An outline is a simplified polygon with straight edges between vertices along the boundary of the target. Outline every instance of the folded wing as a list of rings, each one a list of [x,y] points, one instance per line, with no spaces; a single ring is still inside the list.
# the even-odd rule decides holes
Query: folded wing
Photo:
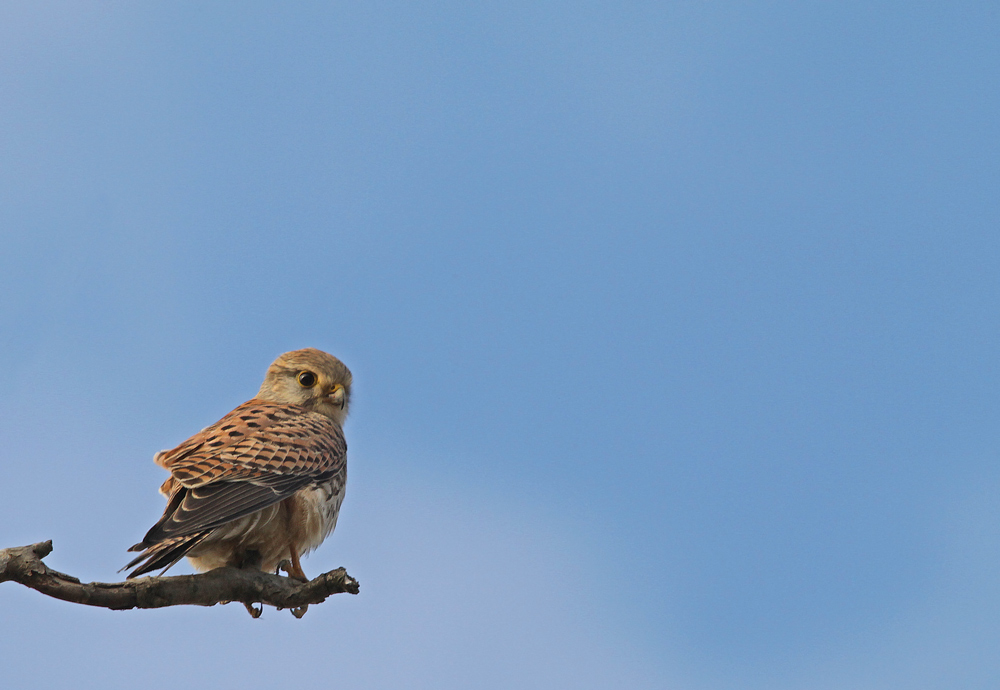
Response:
[[[139,567],[129,574],[129,578],[172,565],[198,544],[211,536],[213,530],[282,501],[304,487],[327,480],[343,470],[346,459],[346,444],[340,427],[330,419],[301,407],[251,400],[237,408],[221,420],[170,451],[158,454],[156,462],[171,471],[173,488],[164,514],[140,542],[129,550],[143,552],[125,568]]]

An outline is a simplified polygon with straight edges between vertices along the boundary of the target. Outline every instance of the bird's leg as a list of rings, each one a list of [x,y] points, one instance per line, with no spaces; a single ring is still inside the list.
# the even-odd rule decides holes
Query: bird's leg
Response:
[[[289,559],[283,559],[277,564],[275,574],[280,576],[283,572],[287,576],[296,579],[301,579],[295,573],[294,568]]]
[[[293,565],[289,574],[304,582],[308,582],[309,578],[305,574],[301,566],[299,555],[297,551],[294,547],[290,547],[291,565]]]
[[[308,582],[309,578],[305,575],[301,565],[298,553],[294,546],[289,547],[290,560],[283,559],[277,566],[278,570],[282,570],[288,574],[288,576],[303,582]]]
[[[302,569],[298,552],[294,545],[289,545],[289,552],[291,562],[289,566],[284,560],[285,566],[285,571],[291,577],[304,582],[310,581]],[[291,613],[297,618],[302,618],[308,609],[308,604],[303,606],[291,609]]]
[[[241,569],[260,569],[262,557],[259,551],[255,549],[249,549],[237,554],[232,564]],[[252,603],[242,602],[252,618],[256,619],[262,616],[263,606],[262,602],[255,608]]]

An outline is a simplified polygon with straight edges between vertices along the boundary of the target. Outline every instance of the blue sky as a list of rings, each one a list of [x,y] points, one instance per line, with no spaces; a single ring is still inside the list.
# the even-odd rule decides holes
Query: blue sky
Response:
[[[336,533],[303,564],[309,574],[343,565],[363,584],[360,597],[339,596],[299,620],[271,610],[254,622],[237,606],[115,613],[57,602],[11,584],[0,587],[0,660],[11,683],[92,688],[193,686],[431,688],[994,688],[1000,679],[1000,468],[998,114],[1000,11],[991,3],[728,2],[228,3],[45,2],[0,5],[0,546],[54,539],[50,565],[88,580],[109,581],[163,507],[153,452],[175,445],[255,393],[268,363],[283,351],[312,345],[339,355],[354,371],[348,494]]]

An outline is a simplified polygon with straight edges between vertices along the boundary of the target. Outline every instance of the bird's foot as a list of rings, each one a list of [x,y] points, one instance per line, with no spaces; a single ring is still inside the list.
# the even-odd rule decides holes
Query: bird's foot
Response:
[[[304,616],[308,609],[308,604],[299,607],[290,609],[292,615],[298,619],[300,619]]]
[[[305,575],[300,566],[297,569],[294,562],[290,563],[287,559],[284,559],[278,563],[276,570],[276,574],[280,574],[281,571],[285,572],[288,577],[298,580],[304,583],[309,582],[309,578]]]
[[[256,619],[261,617],[263,609],[263,604],[259,604],[256,608],[251,603],[243,602],[245,607],[252,618]]]

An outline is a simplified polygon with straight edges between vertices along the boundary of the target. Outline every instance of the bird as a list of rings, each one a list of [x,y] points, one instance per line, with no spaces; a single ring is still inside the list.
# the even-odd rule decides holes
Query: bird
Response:
[[[307,581],[299,559],[320,545],[335,529],[346,486],[346,443],[342,427],[350,406],[352,372],[337,358],[314,347],[283,353],[270,365],[257,395],[176,447],[156,454],[154,461],[171,473],[159,490],[168,499],[164,514],[130,550],[142,552],[121,570],[133,569],[127,576],[128,580],[159,569],[164,572],[185,556],[196,570],[205,571],[224,566],[257,569],[278,574],[280,569],[296,580]]]

